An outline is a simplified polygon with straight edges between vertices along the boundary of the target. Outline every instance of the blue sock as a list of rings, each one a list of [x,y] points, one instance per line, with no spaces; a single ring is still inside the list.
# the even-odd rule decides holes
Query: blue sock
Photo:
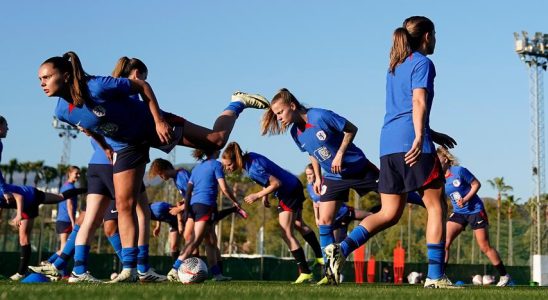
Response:
[[[340,244],[341,248],[342,254],[346,257],[356,249],[365,243],[370,237],[370,235],[366,228],[360,225],[356,226],[345,240]]]
[[[149,245],[140,245],[142,246],[138,246],[137,265],[137,270],[142,273],[144,273],[148,271],[149,267],[149,261],[148,263],[149,255]]]
[[[177,259],[173,265],[172,268],[176,270],[178,270],[181,265],[183,261],[179,259]]]
[[[80,228],[80,226],[79,225],[75,225],[72,232],[71,232],[63,249],[62,252],[64,254],[67,256],[72,257],[74,253],[75,246],[75,242],[77,234]]]
[[[138,247],[129,247],[127,248],[122,248],[122,261],[123,269],[136,268],[137,262],[137,256],[139,251]]]
[[[119,233],[117,231],[115,234],[108,238],[109,241],[116,253],[120,261],[124,261],[122,259],[122,247]]]
[[[429,261],[428,268],[428,272],[427,277],[431,279],[437,279],[441,278],[444,274],[444,269],[443,271],[444,266],[445,250],[445,242],[443,241],[437,244],[433,244],[427,243],[427,253]]]
[[[59,256],[56,252],[54,253],[48,258],[48,262],[53,264],[55,261]]]
[[[319,225],[319,239],[322,252],[324,259],[325,263],[326,262],[325,249],[325,247],[335,242],[333,231],[333,226],[331,225]]]
[[[74,265],[73,272],[78,275],[85,273],[87,270],[87,262],[90,250],[90,246],[86,245],[76,245],[75,247],[74,260],[75,260]]]
[[[210,268],[211,273],[215,276],[221,274],[221,270],[218,264],[217,264]]]
[[[245,104],[239,101],[232,101],[234,102],[230,102],[230,104],[225,108],[225,112],[227,110],[235,112],[236,116],[240,116],[238,115],[244,110],[245,106]]]

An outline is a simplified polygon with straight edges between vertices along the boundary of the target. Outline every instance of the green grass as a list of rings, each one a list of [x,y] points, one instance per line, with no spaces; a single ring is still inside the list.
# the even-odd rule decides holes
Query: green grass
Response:
[[[185,285],[172,283],[154,284],[79,285],[71,285],[63,283],[28,284],[14,283],[3,281],[0,285],[0,300],[34,300],[45,299],[52,300],[63,299],[78,300],[99,299],[103,300],[114,299],[149,299],[153,300],[182,299],[212,299],[216,300],[239,299],[251,299],[255,300],[270,299],[316,299],[422,299],[464,299],[468,300],[519,299],[548,299],[548,288],[523,286],[503,288],[491,287],[478,287],[468,286],[463,289],[455,290],[435,290],[425,289],[419,286],[404,285],[400,286],[373,284],[359,285],[348,283],[337,286],[323,286],[319,287],[308,284],[296,286],[283,282],[246,282],[240,281],[219,283],[209,282],[193,285]]]

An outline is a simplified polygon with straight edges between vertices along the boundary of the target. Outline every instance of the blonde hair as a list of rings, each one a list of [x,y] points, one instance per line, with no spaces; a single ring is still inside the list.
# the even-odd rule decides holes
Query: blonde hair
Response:
[[[159,159],[156,159],[152,162],[149,170],[148,175],[149,178],[153,178],[166,171],[173,170],[174,170],[174,168],[172,164],[167,160],[161,158],[157,158]]]
[[[243,163],[244,159],[243,157],[246,153],[242,152],[241,148],[237,142],[230,142],[226,147],[222,154],[222,159],[228,159],[232,161],[234,165],[234,171],[238,171],[243,169]]]
[[[120,78],[120,77],[124,78],[128,78],[132,70],[136,69],[141,73],[148,73],[148,69],[144,63],[140,59],[134,58],[129,58],[123,55],[118,61],[112,73],[112,77]]]
[[[264,135],[268,134],[273,135],[282,134],[286,132],[288,128],[288,125],[284,125],[278,122],[276,115],[272,110],[271,106],[275,103],[281,101],[289,106],[292,102],[298,110],[306,110],[306,107],[300,103],[294,95],[286,88],[281,88],[278,92],[273,98],[271,102],[271,105],[263,115],[261,122],[261,134]]]
[[[402,26],[396,29],[393,34],[393,42],[390,53],[389,73],[394,73],[396,67],[405,61],[406,58],[414,51],[420,48],[423,37],[426,33],[433,33],[435,28],[433,22],[427,18],[422,16],[413,16],[405,20]]]
[[[436,151],[438,155],[448,160],[448,165],[452,166],[456,166],[459,165],[458,159],[451,153],[450,153],[448,149],[442,146],[439,146]]]

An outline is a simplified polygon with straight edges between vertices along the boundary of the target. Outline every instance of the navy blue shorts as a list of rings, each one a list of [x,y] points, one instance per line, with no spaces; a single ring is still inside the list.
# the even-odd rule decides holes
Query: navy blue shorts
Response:
[[[195,222],[206,221],[204,222],[214,223],[216,218],[217,212],[217,207],[198,203],[196,204],[192,204],[191,207],[190,215],[187,217],[194,219]]]
[[[112,165],[102,164],[89,164],[87,172],[88,194],[97,194],[105,196],[113,200],[115,194],[113,180],[113,169]]]
[[[116,204],[114,200],[111,200],[109,206],[106,210],[103,219],[104,221],[108,221],[112,220],[117,221],[118,219],[118,213],[116,208]]]
[[[34,201],[32,201],[31,205],[23,205],[22,218],[23,219],[31,219],[36,218],[39,214],[39,205],[45,202],[45,193],[35,188],[34,189]]]
[[[468,224],[469,224],[473,231],[474,230],[479,229],[487,227],[489,223],[487,215],[484,209],[478,213],[472,214],[466,214],[452,213],[447,221],[450,221],[462,225],[464,230]]]
[[[57,221],[56,224],[56,232],[57,234],[68,233],[72,232],[72,224],[71,222]]]
[[[290,195],[285,196],[282,198],[278,197],[279,200],[277,209],[279,213],[286,211],[294,212],[298,213],[302,211],[303,203],[305,200],[302,184],[298,184],[300,185],[292,191]]]
[[[356,176],[337,179],[324,178],[322,184],[321,189],[320,202],[335,201],[340,201],[347,202],[349,199],[349,195],[350,189],[354,189],[360,196],[362,196],[372,191],[376,192],[378,187],[377,180],[378,182],[379,170],[375,165],[369,162],[368,164],[361,174],[356,174]]]
[[[422,189],[427,187],[431,184],[438,181],[443,182],[445,181],[440,162],[436,153],[423,153],[417,163],[411,167],[405,163],[404,157],[405,152],[386,155],[380,158],[381,165],[380,166],[379,187],[378,189],[379,193],[392,194],[402,194]]]
[[[355,220],[355,211],[354,207],[348,206],[348,211],[344,215],[340,217],[335,219],[333,223],[333,228],[336,229],[343,228],[347,228],[351,222]]]
[[[178,222],[177,217],[170,214],[167,216],[161,216],[160,218],[154,219],[152,220],[154,220],[166,223],[170,226],[169,229],[170,232],[178,231]]]
[[[150,161],[149,156],[149,151],[150,147],[145,144],[140,145],[131,145],[119,151],[115,152],[113,167],[113,172],[114,174],[129,170],[134,169],[142,165],[146,165]]]

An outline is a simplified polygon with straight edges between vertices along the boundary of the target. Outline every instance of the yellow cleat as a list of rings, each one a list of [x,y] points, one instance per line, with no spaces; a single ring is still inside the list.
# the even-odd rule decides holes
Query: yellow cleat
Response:
[[[300,275],[293,284],[298,284],[310,282],[312,281],[312,274],[301,273]]]
[[[316,283],[317,286],[326,285],[330,284],[329,283],[328,278],[324,276],[321,280]]]

